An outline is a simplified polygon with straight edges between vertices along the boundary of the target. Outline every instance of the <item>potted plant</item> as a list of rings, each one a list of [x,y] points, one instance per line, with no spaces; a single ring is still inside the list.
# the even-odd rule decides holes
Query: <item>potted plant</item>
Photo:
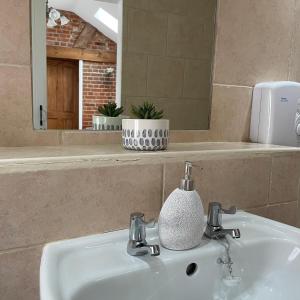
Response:
[[[121,116],[124,110],[122,106],[117,108],[117,104],[114,102],[108,102],[108,103],[98,107],[98,111],[101,115],[97,114],[93,116],[93,129],[96,130],[121,130],[122,128],[122,118],[126,118]]]
[[[124,148],[132,150],[143,150],[150,151],[163,150],[167,149],[169,133],[169,120],[163,119],[163,110],[157,111],[156,107],[152,103],[146,102],[139,106],[132,106],[132,114],[137,118],[133,119],[122,119],[122,141]]]

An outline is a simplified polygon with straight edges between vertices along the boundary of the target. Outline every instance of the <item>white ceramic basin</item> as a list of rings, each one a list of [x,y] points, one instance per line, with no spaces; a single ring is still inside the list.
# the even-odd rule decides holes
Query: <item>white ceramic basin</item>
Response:
[[[188,251],[178,252],[171,251],[161,248],[161,255],[157,257],[146,256],[141,258],[128,256],[126,249],[129,231],[125,230],[48,244],[44,249],[41,263],[40,276],[41,300],[172,300],[229,300],[234,299],[269,300],[293,300],[300,299],[300,230],[283,224],[243,212],[238,212],[235,216],[224,217],[223,222],[224,228],[239,228],[241,232],[241,238],[231,244],[231,256],[234,263],[233,268],[233,275],[240,277],[240,282],[224,280],[227,275],[227,268],[217,263],[217,259],[224,256],[225,248],[216,241],[202,239],[203,243],[197,248]],[[149,243],[158,243],[157,229],[150,229],[147,233],[147,239]],[[196,263],[198,267],[195,273],[191,276],[187,276],[186,271],[187,266],[192,263]]]

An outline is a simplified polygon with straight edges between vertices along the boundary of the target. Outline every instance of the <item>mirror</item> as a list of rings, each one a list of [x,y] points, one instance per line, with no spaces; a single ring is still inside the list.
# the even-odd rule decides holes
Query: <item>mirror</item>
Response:
[[[212,70],[215,39],[215,20],[217,0],[150,0],[146,1],[118,0],[32,0],[32,52],[33,74],[33,123],[35,129],[94,130],[120,130],[123,118],[134,118],[131,107],[142,105],[146,102],[153,103],[158,111],[163,110],[164,118],[170,120],[170,128],[177,130],[193,130],[208,129],[211,95]]]

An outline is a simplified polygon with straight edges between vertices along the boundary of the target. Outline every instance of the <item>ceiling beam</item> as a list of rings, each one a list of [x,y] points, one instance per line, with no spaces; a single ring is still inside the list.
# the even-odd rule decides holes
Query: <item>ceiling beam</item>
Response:
[[[47,57],[52,58],[70,59],[75,60],[81,60],[97,62],[110,63],[116,63],[116,55],[114,52],[106,51],[91,50],[76,48],[70,48],[54,46],[47,46]]]
[[[94,37],[97,31],[93,26],[87,23],[86,24],[84,28],[81,32],[76,41],[74,45],[75,48],[80,48],[85,49],[92,40]]]

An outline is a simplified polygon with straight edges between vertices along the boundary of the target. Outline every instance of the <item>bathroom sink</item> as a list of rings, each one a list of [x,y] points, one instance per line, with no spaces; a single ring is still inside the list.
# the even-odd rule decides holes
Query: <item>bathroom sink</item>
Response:
[[[179,252],[167,250],[161,247],[161,255],[156,257],[147,256],[141,257],[133,257],[128,255],[126,249],[128,238],[128,230],[126,230],[52,243],[45,246],[42,257],[40,272],[40,286],[41,300],[177,300],[229,300],[233,299],[250,300],[292,300],[299,299],[300,291],[299,277],[300,273],[300,230],[274,221],[243,212],[239,212],[232,216],[224,216],[223,221],[224,228],[239,228],[241,232],[241,238],[237,240],[230,240],[230,255],[233,262],[233,276],[229,276],[228,266],[219,262],[226,260],[224,241],[209,240],[204,238],[200,246],[192,250]],[[158,243],[157,228],[147,230],[147,239],[150,244]]]

